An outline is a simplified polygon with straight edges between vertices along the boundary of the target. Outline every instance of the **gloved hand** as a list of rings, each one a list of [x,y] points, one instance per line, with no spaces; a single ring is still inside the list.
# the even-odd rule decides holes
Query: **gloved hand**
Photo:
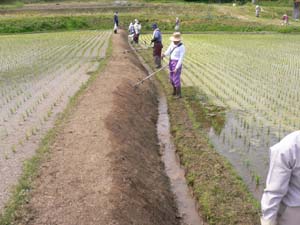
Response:
[[[262,217],[261,218],[261,225],[277,225],[276,219],[269,219],[267,220]]]

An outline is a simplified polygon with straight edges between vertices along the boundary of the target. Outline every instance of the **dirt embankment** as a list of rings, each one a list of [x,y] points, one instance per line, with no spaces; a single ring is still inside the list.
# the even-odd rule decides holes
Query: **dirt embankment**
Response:
[[[112,224],[127,225],[176,225],[180,222],[176,217],[177,212],[173,195],[170,190],[169,182],[164,173],[163,165],[160,158],[158,142],[156,134],[157,108],[157,101],[154,88],[147,82],[136,91],[129,84],[146,75],[137,59],[132,55],[125,55],[119,52],[129,47],[125,40],[125,33],[113,35],[113,50],[112,57],[104,71],[80,98],[77,105],[59,133],[49,156],[42,166],[39,177],[34,181],[34,188],[31,193],[31,199],[24,208],[15,224],[58,224],[62,225],[79,224],[89,225],[87,224],[107,225]]]

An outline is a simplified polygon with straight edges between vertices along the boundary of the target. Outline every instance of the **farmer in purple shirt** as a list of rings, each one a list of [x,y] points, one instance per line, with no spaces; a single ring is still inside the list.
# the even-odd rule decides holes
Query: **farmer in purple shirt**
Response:
[[[172,42],[165,53],[162,56],[162,58],[166,56],[170,56],[169,66],[170,74],[170,81],[173,87],[173,95],[177,98],[181,98],[181,82],[180,78],[181,76],[182,64],[185,53],[185,48],[182,42],[181,41],[181,36],[180,32],[175,32],[171,38],[170,39]]]

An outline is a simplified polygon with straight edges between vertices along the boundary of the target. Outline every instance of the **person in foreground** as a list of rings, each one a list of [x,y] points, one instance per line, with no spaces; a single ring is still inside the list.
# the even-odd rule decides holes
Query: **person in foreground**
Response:
[[[182,42],[181,36],[181,32],[175,32],[171,38],[169,39],[172,41],[170,45],[164,54],[162,54],[162,59],[166,56],[170,56],[169,64],[170,76],[170,81],[173,87],[173,94],[176,98],[180,98],[182,97],[181,92],[181,82],[180,78],[181,76],[183,59],[185,54],[185,48]]]
[[[270,148],[270,165],[265,188],[261,201],[262,214],[261,221],[261,225],[300,225],[300,130],[291,133],[285,137],[278,143]]]

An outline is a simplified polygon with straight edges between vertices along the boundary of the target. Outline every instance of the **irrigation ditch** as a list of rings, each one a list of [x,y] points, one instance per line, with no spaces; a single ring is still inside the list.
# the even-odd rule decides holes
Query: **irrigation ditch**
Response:
[[[180,163],[180,159],[176,153],[176,149],[172,139],[172,136],[170,132],[170,124],[168,112],[168,108],[167,99],[163,90],[159,83],[152,79],[154,82],[158,100],[158,109],[157,130],[157,134],[160,146],[161,156],[162,154],[162,160],[164,164],[165,171],[170,181],[171,189],[175,196],[177,208],[178,208],[179,217],[182,218],[181,225],[207,225],[202,218],[199,210],[199,206],[193,196],[191,191],[188,186],[185,177],[185,173],[184,168],[181,167]],[[130,44],[131,50],[137,54],[135,54],[141,63],[148,72],[150,74],[154,72],[149,65],[145,63],[144,59],[138,54],[136,52],[134,47]]]
[[[215,130],[221,129],[224,124],[226,115],[225,108],[212,104],[206,96],[198,90],[192,87],[184,87],[183,90],[184,97],[179,100],[172,99],[168,78],[167,71],[161,71],[157,76],[159,83],[167,97],[168,107],[168,113],[170,120],[170,128],[172,137],[180,163],[185,172],[185,177],[192,194],[196,200],[198,206],[198,210],[201,214],[204,220],[210,224],[226,225],[231,224],[239,224],[248,225],[259,224],[259,203],[253,196],[242,179],[233,167],[225,157],[220,155],[214,148],[206,132],[207,128],[214,127]],[[139,51],[138,53],[146,65],[153,65],[152,55],[152,51],[150,50]]]

